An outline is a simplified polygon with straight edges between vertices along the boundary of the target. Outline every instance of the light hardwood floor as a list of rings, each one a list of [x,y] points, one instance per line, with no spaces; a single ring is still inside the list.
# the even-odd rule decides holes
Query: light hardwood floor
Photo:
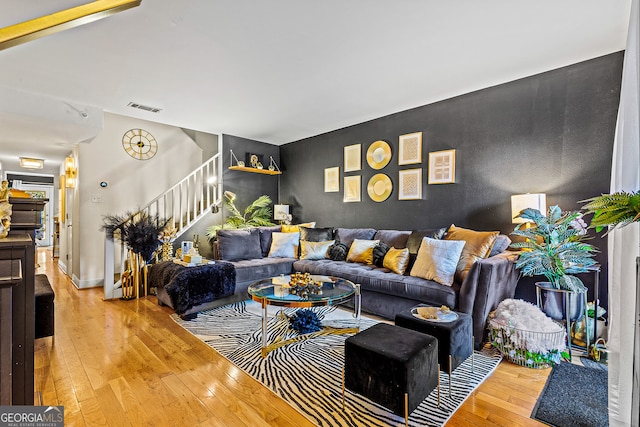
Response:
[[[55,292],[55,338],[40,338],[35,343],[35,376],[36,404],[65,406],[65,426],[225,426],[232,427],[279,426],[304,427],[314,425],[270,391],[169,319],[170,309],[158,305],[154,296],[130,301],[103,301],[102,288],[78,290],[52,259],[50,249],[39,248],[37,273],[46,273]],[[495,372],[472,394],[448,422],[446,426],[542,426],[529,416],[550,371],[523,368],[503,361]]]

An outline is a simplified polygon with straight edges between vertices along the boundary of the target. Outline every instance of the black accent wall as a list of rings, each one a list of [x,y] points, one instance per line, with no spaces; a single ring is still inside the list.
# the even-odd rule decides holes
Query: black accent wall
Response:
[[[316,221],[318,226],[415,229],[445,226],[452,224],[478,230],[499,230],[506,235],[512,231],[510,200],[511,194],[543,192],[547,194],[547,205],[558,204],[563,210],[578,209],[583,205],[578,201],[609,191],[613,142],[620,91],[623,51],[591,60],[380,118],[281,146],[279,163],[283,172],[280,182],[280,202],[291,204],[295,222]],[[428,152],[456,148],[456,184],[427,185]],[[416,167],[423,168],[423,199],[412,201],[398,201],[398,170]],[[423,132],[423,161],[421,165],[398,166],[398,136],[414,132]],[[380,171],[371,169],[366,162],[366,150],[375,140],[385,140],[392,146],[392,161]],[[370,177],[379,172],[389,175],[395,187],[391,195],[385,202],[375,203],[368,197],[366,188]],[[362,143],[362,171],[343,173],[343,147]],[[361,175],[361,203],[343,203],[343,180],[344,176]],[[324,168],[340,166],[340,193],[324,193]],[[533,279],[522,278],[516,296],[533,300]],[[261,177],[237,185],[239,194],[246,190],[255,195],[254,186],[270,177]],[[605,265],[607,254],[606,240],[596,236],[591,242],[600,249],[599,260]],[[606,299],[606,268],[601,275],[601,298]],[[592,286],[592,275],[583,275],[582,280]]]

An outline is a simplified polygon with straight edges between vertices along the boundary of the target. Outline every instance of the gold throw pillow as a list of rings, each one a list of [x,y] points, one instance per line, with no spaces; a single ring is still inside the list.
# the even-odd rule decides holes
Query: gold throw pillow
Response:
[[[347,255],[347,262],[358,262],[366,264],[373,264],[373,249],[379,244],[380,240],[368,240],[354,239],[352,244]]]
[[[408,265],[409,257],[409,251],[407,248],[401,249],[396,249],[392,246],[387,252],[383,260],[383,267],[387,268],[395,273],[403,276],[405,272]]]
[[[466,241],[460,259],[457,266],[455,279],[462,284],[469,270],[476,260],[486,258],[489,256],[492,247],[500,231],[490,232],[481,232],[459,227],[452,224],[447,231],[445,236],[445,240],[459,240]]]
[[[293,225],[282,224],[282,232],[300,232],[300,228],[301,226],[309,228],[314,228],[316,223],[314,222],[308,222],[310,223],[306,223]]]

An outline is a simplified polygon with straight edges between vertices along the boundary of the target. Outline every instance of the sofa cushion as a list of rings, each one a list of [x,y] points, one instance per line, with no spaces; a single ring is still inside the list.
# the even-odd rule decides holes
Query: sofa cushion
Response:
[[[406,247],[407,241],[410,235],[411,235],[411,231],[405,230],[378,230],[375,235],[374,239],[386,244],[390,247],[393,247],[397,249],[401,249]]]
[[[328,258],[334,261],[346,261],[347,256],[349,248],[345,244],[337,242],[329,248],[327,255]]]
[[[383,267],[390,269],[393,272],[400,275],[404,274],[408,265],[409,255],[409,250],[406,248],[398,249],[391,247],[386,253],[383,260]]]
[[[377,230],[370,228],[337,228],[336,231],[336,240],[344,244],[348,247],[350,246],[354,239],[368,240],[372,240]]]
[[[421,245],[417,255],[416,260],[410,272],[411,276],[422,278],[435,281],[443,285],[452,286],[457,266],[463,249],[465,245],[465,241],[431,239],[425,236]]]
[[[218,247],[220,259],[230,261],[250,259],[258,259],[262,258],[262,252],[260,242],[260,234],[257,228],[237,230],[218,230],[217,235]]]
[[[350,247],[347,257],[347,262],[359,262],[367,264],[373,264],[373,249],[379,244],[379,240],[368,240],[354,239]]]
[[[456,280],[462,283],[472,265],[479,259],[487,258],[496,239],[499,234],[499,231],[491,232],[481,232],[458,227],[452,224],[447,231],[445,239],[450,240],[463,240],[465,243],[456,271]]]
[[[275,226],[264,226],[258,227],[260,234],[260,240],[262,255],[263,257],[267,257],[271,246],[272,238],[272,232],[281,232],[281,228],[280,224]]]
[[[272,232],[272,242],[268,257],[293,258],[298,258],[299,242],[300,232]]]
[[[331,246],[335,243],[333,240],[320,242],[301,240],[300,243],[300,250],[301,254],[300,259],[318,260],[327,258],[328,251]]]
[[[321,242],[330,241],[334,239],[334,232],[333,228],[312,228],[308,227],[300,226],[300,240],[303,241]]]
[[[507,250],[512,241],[507,235],[500,234],[497,237],[493,245],[489,254],[489,258],[496,255]]]
[[[388,251],[389,251],[390,247],[387,243],[383,242],[380,242],[373,250],[373,263],[377,266],[382,267],[384,258]]]

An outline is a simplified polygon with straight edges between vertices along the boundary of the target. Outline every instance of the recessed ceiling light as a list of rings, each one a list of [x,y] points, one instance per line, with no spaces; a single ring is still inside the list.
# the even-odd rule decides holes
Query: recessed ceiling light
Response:
[[[33,169],[42,169],[44,166],[44,160],[42,159],[30,158],[25,157],[21,157],[19,158],[20,162],[20,166],[24,168]]]

